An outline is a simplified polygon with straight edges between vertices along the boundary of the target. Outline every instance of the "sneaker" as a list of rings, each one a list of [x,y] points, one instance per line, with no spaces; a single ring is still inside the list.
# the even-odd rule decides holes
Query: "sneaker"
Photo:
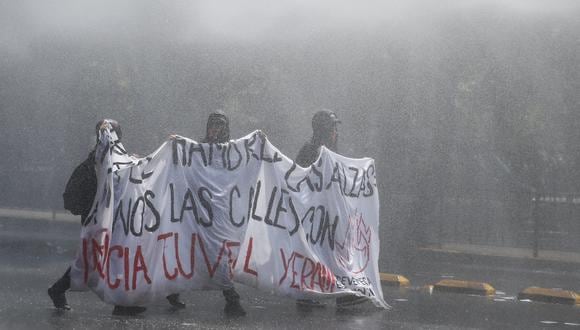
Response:
[[[52,287],[51,286],[48,290],[48,294],[52,301],[55,308],[63,310],[69,310],[72,308],[71,307],[68,303],[64,291],[58,292],[60,291],[58,291]]]
[[[179,294],[171,294],[166,297],[169,302],[171,306],[177,309],[182,309],[186,307],[186,304],[181,301],[180,301],[179,297],[180,298]]]
[[[246,312],[238,301],[234,302],[227,302],[224,309],[225,314],[230,317],[238,317],[245,316]]]
[[[325,308],[323,307],[327,306],[318,300],[310,299],[300,299],[295,301],[298,307],[313,308]]]
[[[336,299],[336,303],[337,307],[341,308],[342,307],[346,307],[361,304],[369,300],[366,297],[362,296],[351,295],[349,296],[340,297]]]
[[[146,307],[136,306],[123,306],[115,305],[115,306],[112,312],[113,315],[122,316],[132,316],[140,314],[146,311]]]

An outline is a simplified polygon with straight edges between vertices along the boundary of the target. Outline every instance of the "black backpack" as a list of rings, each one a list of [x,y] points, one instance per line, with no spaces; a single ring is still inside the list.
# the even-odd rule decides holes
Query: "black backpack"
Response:
[[[94,165],[94,152],[91,152],[86,160],[76,167],[68,181],[63,196],[64,204],[64,208],[69,211],[74,215],[81,215],[84,219],[90,211],[97,189],[97,180]]]

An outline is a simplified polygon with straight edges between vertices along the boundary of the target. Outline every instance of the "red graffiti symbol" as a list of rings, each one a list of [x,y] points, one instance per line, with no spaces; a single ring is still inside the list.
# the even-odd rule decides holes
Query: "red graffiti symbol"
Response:
[[[336,242],[338,249],[336,249],[339,263],[348,270],[355,274],[363,272],[366,268],[370,259],[371,228],[367,226],[361,214],[356,214],[349,217],[348,223],[343,242]]]

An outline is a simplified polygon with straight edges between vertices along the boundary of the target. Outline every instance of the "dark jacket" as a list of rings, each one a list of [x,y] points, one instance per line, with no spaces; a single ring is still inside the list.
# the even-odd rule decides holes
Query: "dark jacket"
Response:
[[[319,155],[320,151],[320,145],[316,145],[309,141],[302,146],[302,147],[299,151],[297,156],[295,162],[302,167],[307,167],[314,163],[317,159]]]
[[[319,111],[313,116],[312,123],[313,134],[311,140],[305,143],[297,155],[295,162],[302,167],[307,167],[313,164],[317,159],[319,155],[322,144],[332,151],[337,152],[336,138],[333,142],[331,139],[331,133],[335,128],[337,123],[340,123],[335,113],[330,110],[325,109]]]
[[[68,210],[75,215],[80,215],[83,222],[89,214],[97,189],[97,179],[95,169],[95,151],[93,150],[89,155],[86,160],[77,166],[68,180],[63,196],[64,204],[64,208]]]

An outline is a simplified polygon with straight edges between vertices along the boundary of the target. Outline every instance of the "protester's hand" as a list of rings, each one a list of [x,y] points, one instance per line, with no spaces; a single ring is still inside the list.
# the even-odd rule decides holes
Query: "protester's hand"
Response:
[[[177,139],[178,135],[176,134],[170,134],[168,138],[171,140],[173,140]]]

